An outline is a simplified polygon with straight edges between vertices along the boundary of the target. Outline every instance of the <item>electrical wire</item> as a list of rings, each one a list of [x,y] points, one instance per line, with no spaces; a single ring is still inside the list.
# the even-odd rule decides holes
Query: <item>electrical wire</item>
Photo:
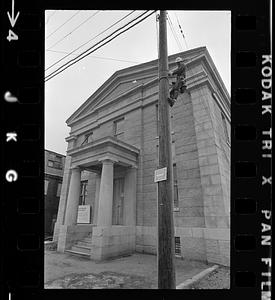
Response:
[[[159,14],[158,16],[157,11],[155,12],[156,16],[156,28],[157,42],[157,47],[158,57],[159,55],[159,37],[158,26],[158,22]]]
[[[168,23],[170,27],[170,29],[179,48],[180,51],[183,50],[183,49],[180,43],[175,31],[172,23],[168,13],[167,12],[168,22]]]
[[[80,13],[80,10],[79,10],[67,20],[55,30],[50,34],[46,37],[46,39],[53,35],[53,34],[61,28],[67,23],[74,17],[79,13]]]
[[[57,11],[56,10],[54,11],[53,12],[49,17],[48,15],[48,18],[45,24],[48,24],[49,21]]]
[[[114,39],[118,36],[127,31],[141,22],[146,19],[155,12],[153,11],[148,15],[144,17],[143,18],[121,32],[120,32],[109,40],[104,43],[93,50],[89,52],[83,56],[77,59],[77,57],[73,60],[71,60],[71,63],[66,66],[66,64],[61,67],[60,70],[63,66],[65,68],[57,72],[55,71],[51,74],[46,77],[45,80],[46,81],[54,77],[68,68],[84,58],[97,50]],[[82,55],[86,52],[92,48],[94,48],[94,46],[89,49],[83,52]],[[109,37],[114,34],[112,33]],[[106,38],[101,41],[101,42],[105,40]],[[135,21],[137,19],[136,17]],[[131,20],[130,24],[132,22]]]
[[[175,14],[178,24],[179,28],[181,33],[187,49],[188,51],[188,47],[186,39],[182,29],[178,18],[175,12],[173,13]]]
[[[45,81],[46,81],[54,77],[65,70],[69,67],[73,65],[77,62],[81,60],[90,54],[94,52],[117,37],[123,33],[127,31],[141,22],[146,19],[156,11],[152,12],[136,22],[129,27],[120,32],[110,39],[99,46],[93,50],[90,49],[94,48],[97,45],[101,43],[105,40],[110,37],[115,33],[125,27],[132,23],[142,16],[148,12],[147,10],[146,12],[141,15],[120,28],[116,30],[111,34],[85,51],[80,55],[68,62],[47,76],[45,77]]]
[[[89,57],[93,58],[106,60],[121,61],[119,62],[135,63],[139,63],[141,62],[133,61],[125,60],[112,58],[108,57],[92,56]],[[65,51],[53,50],[47,50],[47,51],[59,53],[67,54],[69,53]],[[71,54],[69,55],[74,55],[76,56],[80,54],[81,53],[77,53],[75,54]]]
[[[99,9],[98,11],[94,13],[94,14],[90,16],[86,19],[80,24],[67,34],[60,39],[54,44],[47,49],[48,50],[52,48],[58,44],[62,41],[68,36],[78,29],[79,28],[84,24],[87,22],[96,15],[100,12]]]
[[[72,51],[70,52],[62,58],[57,61],[51,65],[47,68],[44,70],[46,71],[54,66],[66,58],[73,53],[81,48],[87,44],[91,41],[93,40],[104,33],[111,28],[126,18],[134,12],[136,10],[133,10],[133,11],[129,13],[125,16],[120,19],[110,26],[101,32],[84,43],[82,44],[78,47]]]

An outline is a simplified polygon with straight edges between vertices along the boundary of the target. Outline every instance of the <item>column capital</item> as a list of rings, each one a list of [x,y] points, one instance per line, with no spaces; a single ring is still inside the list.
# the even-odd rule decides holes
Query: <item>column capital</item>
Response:
[[[100,162],[103,164],[104,163],[105,164],[110,163],[114,164],[114,163],[118,162],[118,160],[114,158],[108,157],[102,157],[104,158],[100,158],[99,161]]]
[[[80,173],[81,169],[79,166],[71,166],[70,169],[72,171],[79,171]]]
[[[138,169],[138,166],[135,164],[131,164],[133,165],[129,166],[129,169],[131,170],[135,169],[134,170]]]

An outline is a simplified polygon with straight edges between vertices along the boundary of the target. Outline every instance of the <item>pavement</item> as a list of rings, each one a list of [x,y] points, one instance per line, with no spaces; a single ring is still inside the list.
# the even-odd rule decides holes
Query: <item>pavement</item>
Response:
[[[45,250],[44,271],[44,287],[49,289],[54,288],[87,288],[98,289],[113,288],[130,289],[134,288],[143,289],[157,289],[157,257],[154,255],[136,253],[130,256],[118,258],[101,262],[97,262],[65,253],[59,253],[55,251]],[[175,258],[176,281],[176,285],[180,284],[212,266],[214,264],[207,264],[203,262],[186,260]]]

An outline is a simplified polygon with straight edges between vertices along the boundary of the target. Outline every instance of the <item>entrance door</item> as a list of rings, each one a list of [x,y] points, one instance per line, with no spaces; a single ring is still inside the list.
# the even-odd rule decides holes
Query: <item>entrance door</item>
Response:
[[[113,202],[113,211],[112,224],[115,225],[123,225],[123,216],[124,196],[124,178],[116,178],[118,179],[114,179],[114,183]]]

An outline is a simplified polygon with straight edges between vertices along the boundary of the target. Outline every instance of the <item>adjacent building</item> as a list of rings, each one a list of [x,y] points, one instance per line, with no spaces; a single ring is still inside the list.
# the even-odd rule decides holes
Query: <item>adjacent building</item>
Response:
[[[117,71],[94,93],[78,108],[66,122],[71,130],[66,140],[68,144],[61,194],[54,234],[54,239],[58,244],[58,251],[76,253],[98,260],[138,252],[156,254],[157,238],[157,185],[154,181],[154,172],[158,166],[158,60],[152,61]],[[229,266],[230,242],[230,97],[220,76],[206,48],[201,47],[169,56],[169,68],[175,68],[175,59],[179,56],[187,60],[187,92],[179,96],[175,105],[170,109],[174,179],[174,215],[176,255],[184,258],[201,260]]]
[[[49,150],[45,150],[45,164],[44,168],[45,172],[44,183],[45,184],[44,189],[44,202],[45,216],[44,220],[45,220],[44,224],[45,228],[44,233],[45,231],[45,236],[53,236],[54,227],[57,217],[58,208],[62,183],[64,168],[65,156]]]

